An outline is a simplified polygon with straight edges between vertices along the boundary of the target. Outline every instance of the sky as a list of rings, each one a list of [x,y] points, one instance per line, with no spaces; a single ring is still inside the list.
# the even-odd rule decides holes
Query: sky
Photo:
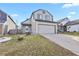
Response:
[[[53,20],[56,21],[57,21],[63,18],[67,17],[71,20],[74,20],[79,19],[79,4],[75,3],[77,4],[73,3],[0,3],[0,9],[12,17],[12,19],[17,23],[15,24],[20,25],[21,22],[29,18],[30,18],[31,15],[33,11],[40,9],[48,10],[53,16]]]

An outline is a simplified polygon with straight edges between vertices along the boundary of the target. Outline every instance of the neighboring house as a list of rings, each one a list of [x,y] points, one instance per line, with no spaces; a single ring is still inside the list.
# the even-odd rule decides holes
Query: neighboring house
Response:
[[[67,23],[71,20],[70,19],[66,17],[58,21],[58,31],[61,32],[66,32],[67,31],[66,24]]]
[[[21,23],[22,28],[22,32],[25,33],[29,32],[33,34],[52,34],[57,33],[57,22],[54,22],[53,20],[53,16],[51,15],[52,14],[47,11],[47,10],[39,9],[37,10],[32,13],[30,18],[26,20]]]
[[[59,32],[79,32],[79,20],[70,21],[70,19],[66,17],[67,18],[64,18],[58,21],[58,28]]]
[[[11,30],[15,30],[17,25],[16,24],[12,19],[11,17],[1,10],[0,11],[0,34],[6,34]]]
[[[79,32],[79,20],[73,20],[75,21],[71,21],[67,23],[66,24],[68,33],[69,32]]]

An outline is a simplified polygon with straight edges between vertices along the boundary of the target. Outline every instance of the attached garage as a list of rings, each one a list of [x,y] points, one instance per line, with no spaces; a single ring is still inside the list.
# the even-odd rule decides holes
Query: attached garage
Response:
[[[41,34],[52,34],[56,33],[56,26],[55,25],[43,24],[39,24],[38,27],[38,32]]]

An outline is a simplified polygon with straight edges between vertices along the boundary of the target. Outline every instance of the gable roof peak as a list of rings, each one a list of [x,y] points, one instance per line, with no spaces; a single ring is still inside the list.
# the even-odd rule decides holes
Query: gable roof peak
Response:
[[[47,11],[45,9],[38,9],[36,10],[40,10]]]
[[[63,18],[58,21],[59,23],[65,21],[66,20],[70,20],[68,19],[70,18],[66,17],[64,18]]]

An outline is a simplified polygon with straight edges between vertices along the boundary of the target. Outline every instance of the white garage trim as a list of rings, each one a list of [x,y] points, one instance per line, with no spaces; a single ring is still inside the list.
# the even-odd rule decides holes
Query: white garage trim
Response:
[[[43,24],[38,24],[38,33],[42,34],[40,33],[45,34],[52,34],[56,33],[56,25]]]

